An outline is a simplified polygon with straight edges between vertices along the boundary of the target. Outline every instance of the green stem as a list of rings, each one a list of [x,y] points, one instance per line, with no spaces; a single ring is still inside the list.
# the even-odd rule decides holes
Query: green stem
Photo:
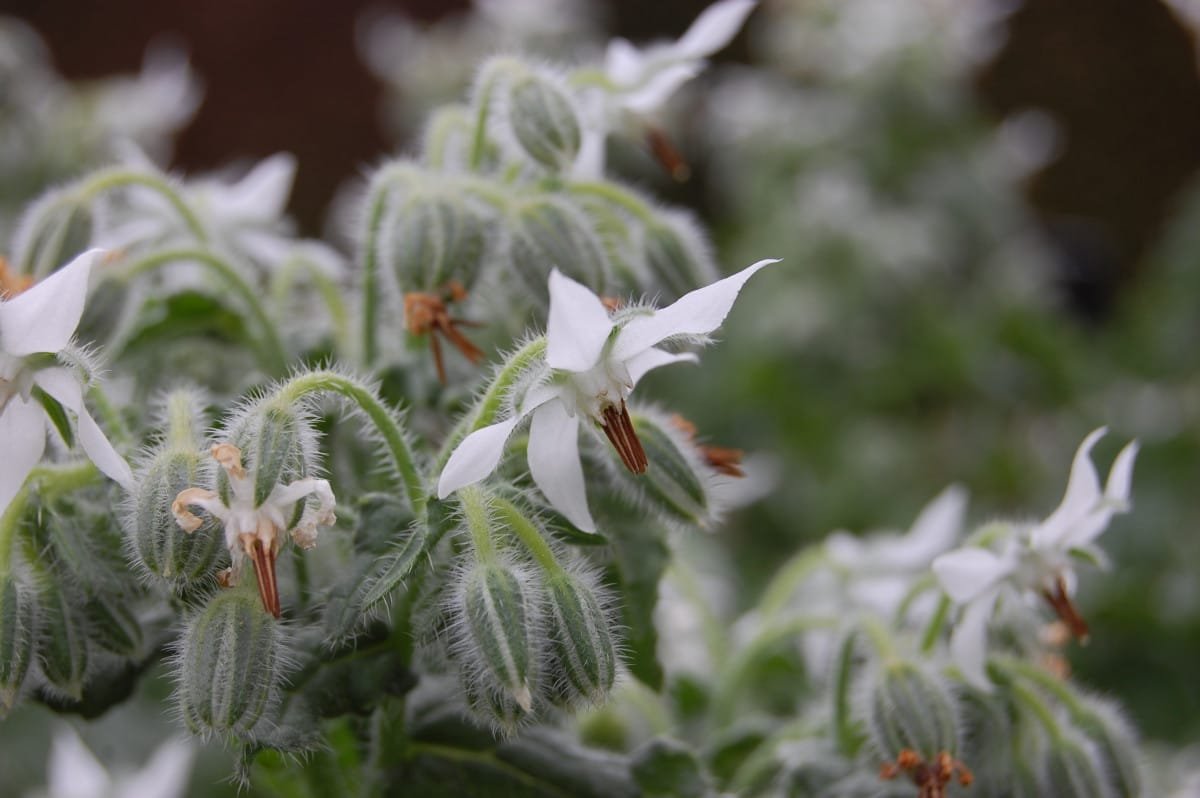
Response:
[[[1035,692],[1019,681],[1013,681],[1008,684],[1011,694],[1036,717],[1046,731],[1054,741],[1062,740],[1062,729],[1052,710],[1048,707]]]
[[[378,239],[391,188],[391,181],[385,176],[378,180],[368,207],[367,228],[364,240],[362,258],[363,290],[362,299],[362,351],[363,365],[369,369],[376,358],[376,330],[378,307]]]
[[[767,586],[759,603],[759,610],[765,618],[769,618],[782,610],[786,606],[801,583],[819,566],[825,562],[824,550],[818,546],[801,552],[786,562],[779,570]]]
[[[64,466],[40,466],[34,469],[0,515],[0,577],[10,573],[12,555],[21,520],[34,494],[46,501],[51,501],[60,496],[99,481],[101,474],[91,462]]]
[[[166,399],[166,420],[167,442],[170,448],[178,450],[193,451],[199,447],[196,432],[196,403],[194,395],[190,391],[178,390],[169,394]]]
[[[283,307],[287,295],[295,281],[293,276],[300,271],[307,272],[329,315],[333,330],[335,355],[343,355],[349,351],[349,329],[348,312],[339,286],[311,259],[300,255],[295,255],[277,272],[272,285],[272,299],[279,308]]]
[[[241,300],[259,328],[262,336],[263,355],[272,374],[283,374],[287,368],[287,355],[276,329],[255,292],[243,279],[233,266],[210,251],[202,249],[180,249],[156,252],[132,263],[125,270],[126,277],[131,278],[145,272],[149,272],[174,262],[185,261],[194,261],[212,270]]]
[[[99,385],[93,384],[87,388],[88,395],[103,420],[109,439],[114,445],[129,446],[133,444],[133,435],[124,418]]]
[[[400,477],[410,506],[422,524],[426,515],[428,500],[424,486],[424,481],[399,422],[373,391],[353,379],[332,371],[325,370],[305,373],[294,377],[279,388],[274,401],[288,407],[307,395],[326,392],[335,393],[352,401],[363,411],[382,437],[397,473]]]
[[[920,649],[923,654],[929,654],[940,637],[952,603],[948,596],[943,595],[940,600],[934,613],[925,629],[920,642]]]
[[[151,189],[162,195],[179,215],[197,241],[202,243],[207,240],[207,235],[202,224],[183,199],[167,180],[153,173],[137,171],[118,167],[101,171],[86,179],[77,189],[77,196],[84,203],[90,202],[95,196],[111,189],[131,185],[140,185]]]
[[[844,639],[838,653],[834,690],[834,727],[839,750],[848,757],[853,757],[857,752],[862,742],[862,735],[854,725],[851,707],[851,685],[853,678],[854,651],[858,634],[852,631]]]
[[[993,659],[993,664],[1012,677],[1021,678],[1033,683],[1050,694],[1067,708],[1073,717],[1089,714],[1076,694],[1072,692],[1063,680],[1035,665],[1010,657]]]
[[[494,422],[506,396],[519,377],[538,358],[544,355],[546,342],[544,336],[531,340],[509,358],[475,406],[474,412],[462,419],[449,434],[436,459],[436,471],[440,473],[455,448],[467,435]]]
[[[478,560],[483,564],[493,564],[496,559],[495,547],[491,537],[491,529],[488,498],[478,486],[472,485],[460,489],[457,493],[463,511],[466,524]]]
[[[492,60],[481,82],[475,100],[477,105],[475,122],[468,164],[471,171],[477,171],[482,164],[487,146],[487,124],[491,111],[491,96],[499,83],[504,70],[515,69],[523,70],[523,66],[513,59],[502,58]]]
[[[552,550],[540,532],[513,503],[501,497],[493,497],[492,502],[514,533],[546,573],[550,576],[560,576],[566,573],[555,557]]]
[[[567,190],[571,193],[595,196],[619,206],[644,223],[649,224],[655,223],[657,219],[656,215],[650,205],[631,192],[614,183],[601,181],[582,181],[567,183]]]

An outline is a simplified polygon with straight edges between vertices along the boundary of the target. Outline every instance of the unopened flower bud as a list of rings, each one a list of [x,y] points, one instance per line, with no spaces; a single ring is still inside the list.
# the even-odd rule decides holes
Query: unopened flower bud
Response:
[[[37,651],[42,672],[50,684],[59,691],[76,700],[81,699],[89,662],[89,649],[86,619],[66,591],[52,580],[39,585],[38,597],[39,617],[39,636]]]
[[[262,612],[254,593],[242,590],[220,591],[188,624],[182,637],[177,661],[178,673],[177,698],[183,719],[194,732],[216,731],[249,732],[265,713],[282,680],[283,662],[280,628],[269,614]]]
[[[1039,777],[1041,795],[1068,798],[1091,798],[1114,795],[1114,784],[1103,757],[1097,746],[1075,730],[1068,727],[1061,734],[1050,736],[1042,750],[1042,759]]]
[[[248,465],[254,476],[254,506],[261,506],[278,486],[306,476],[309,470],[308,462],[311,458],[302,440],[302,420],[290,409],[269,405],[260,412],[246,439],[248,446],[243,445],[238,456],[248,458]],[[293,522],[298,519],[303,507],[303,501],[297,505]],[[216,454],[214,448],[214,457],[221,464],[221,455]],[[223,467],[220,473],[224,476],[229,472]]]
[[[548,304],[547,277],[555,266],[565,274],[597,291],[604,291],[609,280],[610,268],[602,242],[588,217],[576,205],[562,197],[540,197],[524,203],[516,209],[513,219],[510,243],[510,257],[513,268],[523,281],[528,295],[534,297],[539,305]]]
[[[580,580],[565,572],[548,577],[546,583],[553,666],[561,680],[561,687],[565,698],[579,697],[588,702],[599,703],[608,695],[615,678],[617,656],[607,617],[594,591]]]
[[[876,748],[885,758],[895,758],[906,750],[915,751],[925,762],[933,762],[941,752],[955,754],[960,744],[957,702],[950,688],[943,680],[912,663],[900,661],[881,664],[878,674],[872,675],[865,706],[865,724]]]
[[[222,537],[213,518],[205,517],[191,535],[181,535],[171,510],[171,503],[180,492],[199,481],[204,456],[197,447],[163,449],[154,455],[139,472],[124,518],[130,547],[137,561],[149,573],[177,584],[185,584],[204,577],[214,568],[222,545]]]
[[[456,594],[454,610],[459,619],[453,651],[461,663],[464,685],[472,685],[472,691],[485,710],[497,710],[496,690],[503,690],[525,715],[532,711],[533,696],[531,686],[535,678],[538,659],[538,632],[535,628],[539,615],[530,576],[516,568],[500,563],[479,563],[467,571]],[[504,720],[504,712],[494,718],[499,722]]]
[[[470,147],[473,134],[473,120],[469,107],[461,105],[447,105],[436,109],[431,115],[424,130],[422,149],[429,163],[450,171],[458,171],[466,168],[468,164]]]
[[[718,271],[712,256],[710,245],[699,227],[691,217],[679,212],[661,211],[658,220],[644,227],[642,235],[642,252],[647,273],[653,287],[672,299],[677,298],[699,286],[706,285],[718,278]]]
[[[528,156],[539,163],[555,171],[563,171],[573,163],[580,148],[581,132],[577,115],[566,93],[548,77],[534,73],[530,73],[510,83],[507,107],[510,126],[517,141]]]
[[[487,209],[463,193],[417,184],[398,194],[389,206],[379,238],[379,254],[381,262],[389,266],[399,293],[420,292],[440,292],[453,281],[467,288],[473,286],[486,258],[495,223]]]
[[[689,525],[706,525],[713,517],[708,485],[712,471],[701,462],[701,453],[684,428],[673,422],[671,418],[651,408],[630,408],[632,427],[644,451],[648,466],[643,474],[632,474],[613,453],[611,472],[627,491],[641,498],[647,505],[668,518]]]
[[[0,579],[0,717],[4,716],[15,704],[34,652],[36,625],[36,607],[29,590],[11,575],[6,575]]]
[[[1072,712],[1072,719],[1078,731],[1092,743],[1105,764],[1112,795],[1118,798],[1131,798],[1142,795],[1142,778],[1138,763],[1138,750],[1136,734],[1129,723],[1112,703],[1093,696],[1082,696],[1079,711]]]

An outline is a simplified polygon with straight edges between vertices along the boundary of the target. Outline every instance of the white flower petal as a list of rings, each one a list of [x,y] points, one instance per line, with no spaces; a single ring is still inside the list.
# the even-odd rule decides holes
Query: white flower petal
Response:
[[[654,73],[644,84],[624,95],[620,100],[620,104],[627,109],[636,113],[647,114],[662,106],[679,87],[697,75],[704,66],[702,62],[689,62],[669,65]]]
[[[519,415],[504,421],[484,427],[468,435],[453,452],[439,478],[438,487],[438,498],[443,499],[462,487],[478,482],[493,472],[499,463],[510,435],[523,416]]]
[[[645,60],[639,50],[627,40],[623,38],[615,38],[609,41],[605,56],[605,73],[611,81],[619,86],[626,87],[639,81],[645,68]]]
[[[579,420],[577,416],[570,416],[561,402],[548,402],[533,413],[529,437],[528,462],[533,479],[552,506],[583,532],[596,532],[596,527],[588,508],[584,478],[578,448]]]
[[[0,303],[0,350],[19,357],[35,353],[55,353],[65,348],[79,324],[87,295],[90,272],[95,261],[103,254],[102,250],[94,249],[83,253],[68,264],[13,298]]]
[[[84,452],[101,471],[127,489],[132,486],[132,474],[127,462],[115,450],[86,408],[83,398],[81,385],[75,375],[66,368],[56,367],[36,371],[34,378],[35,383],[66,408],[76,415],[79,443]]]
[[[923,565],[951,547],[957,539],[962,529],[967,503],[967,492],[960,485],[950,485],[923,509],[905,537],[906,550],[903,554],[903,563],[898,563],[899,567]]]
[[[747,17],[757,4],[757,0],[722,0],[705,9],[696,19],[683,36],[679,39],[674,48],[679,58],[703,58],[725,48],[743,26]]]
[[[1117,456],[1110,470],[1105,488],[1105,498],[1117,505],[1122,509],[1128,505],[1130,499],[1133,468],[1139,449],[1139,443],[1135,440],[1126,445]]]
[[[1072,527],[1090,514],[1102,497],[1099,479],[1090,455],[1095,443],[1108,431],[1102,427],[1089,434],[1079,447],[1074,457],[1064,497],[1058,508],[1032,531],[1030,539],[1034,549],[1043,549],[1060,545],[1072,531]]]
[[[111,785],[111,780],[106,770],[82,741],[73,729],[64,726],[61,730],[56,732],[49,759],[48,786],[49,794],[55,798],[105,798]]]
[[[35,400],[27,402],[19,396],[13,396],[0,416],[0,440],[3,446],[3,455],[0,459],[0,514],[4,511],[21,488],[29,474],[40,460],[45,448],[46,430],[43,410]]]
[[[986,549],[974,547],[968,547],[939,556],[932,562],[932,568],[937,579],[951,599],[957,603],[965,603],[973,600],[987,591],[999,580],[1011,571],[1011,565],[1007,560]]]
[[[636,355],[625,363],[631,385],[635,386],[645,374],[654,369],[675,363],[686,362],[694,363],[698,362],[698,357],[693,353],[672,353],[652,347]]]
[[[221,216],[235,220],[250,219],[273,221],[284,212],[296,173],[296,158],[289,153],[278,153],[259,162],[235,184],[227,186],[222,199],[223,206],[217,210]]]
[[[133,775],[120,780],[116,792],[117,798],[184,798],[196,749],[187,742],[179,740],[169,740],[158,748],[143,769]]]
[[[613,328],[608,312],[597,296],[584,285],[564,275],[555,268],[549,278],[550,301],[547,328],[546,362],[551,368],[573,371],[586,371],[595,365]]]
[[[769,264],[776,263],[779,259],[764,259],[733,275],[688,293],[669,306],[649,315],[635,317],[620,330],[612,352],[613,360],[626,361],[669,337],[679,335],[702,335],[713,331],[724,321],[744,284],[758,271]]]
[[[998,592],[993,591],[966,605],[951,634],[950,643],[951,655],[968,683],[985,692],[991,692],[992,686],[986,675],[987,637],[988,622],[990,621]]]

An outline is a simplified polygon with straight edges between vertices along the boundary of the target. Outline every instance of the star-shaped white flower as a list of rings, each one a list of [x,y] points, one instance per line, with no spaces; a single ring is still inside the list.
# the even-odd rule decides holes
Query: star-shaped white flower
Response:
[[[611,115],[624,111],[645,115],[662,106],[680,86],[698,74],[705,66],[705,59],[728,45],[757,4],[757,0],[721,0],[703,11],[679,40],[666,44],[655,44],[640,50],[624,38],[615,38],[610,42],[605,55],[604,70],[606,85],[601,89],[585,93],[583,137],[575,171],[578,177],[597,177],[603,172],[604,144]]]
[[[223,443],[212,446],[211,454],[225,472],[230,484],[231,499],[228,506],[215,491],[199,488],[189,488],[179,493],[172,504],[172,511],[179,526],[187,533],[195,532],[204,522],[188,508],[200,507],[222,523],[233,567],[221,579],[226,585],[236,584],[240,578],[246,555],[250,556],[255,568],[260,596],[267,611],[279,618],[281,610],[276,579],[275,563],[282,539],[297,502],[310,495],[317,496],[318,506],[315,511],[305,511],[297,525],[289,531],[292,540],[304,550],[316,546],[317,526],[331,526],[335,520],[335,498],[328,481],[309,477],[284,485],[276,485],[261,505],[255,502],[255,478],[242,467],[240,450],[232,444]]]
[[[1080,559],[1103,562],[1103,555],[1093,544],[1115,514],[1128,511],[1133,467],[1139,445],[1134,440],[1124,447],[1114,462],[1103,490],[1090,454],[1094,445],[1107,431],[1101,427],[1086,437],[1076,453],[1062,503],[1048,518],[1032,527],[1016,528],[998,552],[980,547],[967,547],[937,557],[931,567],[949,597],[964,608],[951,638],[951,652],[968,680],[985,689],[988,684],[985,672],[987,626],[997,601],[1005,591],[1032,592],[1041,595],[1078,638],[1087,638],[1087,626],[1071,600],[1076,586],[1074,563]]]
[[[70,727],[63,727],[55,736],[49,759],[46,798],[181,798],[185,793],[195,752],[195,748],[182,740],[169,740],[159,747],[141,770],[115,777],[107,771]]]
[[[105,253],[92,249],[21,293],[0,301],[0,446],[5,454],[0,459],[0,513],[5,509],[45,451],[48,418],[34,391],[39,388],[75,416],[78,440],[85,453],[103,473],[126,487],[133,481],[128,464],[114,449],[85,406],[81,381],[74,371],[58,363],[54,356],[68,346],[82,316],[92,266]]]
[[[755,272],[777,260],[769,259],[758,262],[736,274],[689,293],[664,309],[631,312],[614,320],[600,299],[585,286],[554,270],[549,279],[550,304],[546,337],[546,362],[550,370],[547,380],[530,390],[509,418],[473,432],[456,447],[438,481],[439,499],[487,477],[499,464],[509,435],[526,416],[532,416],[528,448],[530,474],[549,502],[579,529],[593,533],[596,527],[588,508],[578,445],[578,429],[584,417],[602,428],[631,472],[643,473],[648,465],[625,406],[625,399],[646,372],[671,363],[696,360],[692,353],[671,353],[656,346],[667,339],[679,336],[702,336],[715,330],[725,319],[743,285]]]

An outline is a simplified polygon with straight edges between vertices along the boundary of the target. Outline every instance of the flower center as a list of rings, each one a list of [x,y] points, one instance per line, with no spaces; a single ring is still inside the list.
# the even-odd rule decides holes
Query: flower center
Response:
[[[648,466],[648,460],[635,430],[623,399],[618,407],[610,403],[604,407],[602,413],[602,427],[627,468],[632,472],[638,474],[645,473]]]

